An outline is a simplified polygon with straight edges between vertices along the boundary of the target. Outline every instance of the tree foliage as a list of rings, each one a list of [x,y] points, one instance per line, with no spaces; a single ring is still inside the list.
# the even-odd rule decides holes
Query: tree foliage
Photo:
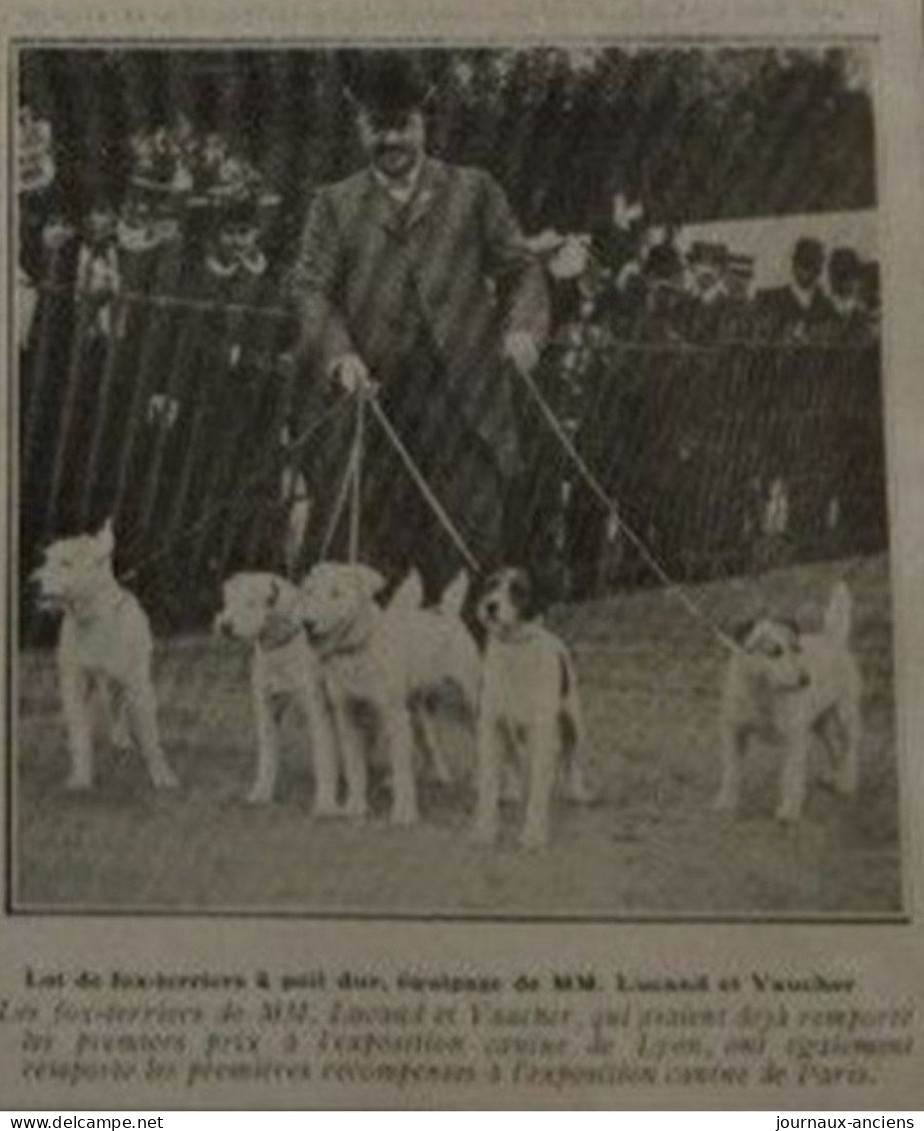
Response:
[[[860,48],[805,50],[730,47],[433,49],[414,53],[435,85],[429,112],[432,146],[450,160],[486,166],[500,178],[530,232],[548,225],[580,230],[607,221],[614,191],[642,197],[653,219],[672,222],[869,207],[875,203],[873,111],[865,74],[867,61]],[[358,161],[344,88],[348,52],[331,50],[203,51],[30,51],[21,56],[22,95],[52,118],[62,176],[75,197],[93,192],[102,178],[117,186],[125,171],[131,130],[185,113],[201,128],[229,132],[296,207],[312,185],[347,173]]]

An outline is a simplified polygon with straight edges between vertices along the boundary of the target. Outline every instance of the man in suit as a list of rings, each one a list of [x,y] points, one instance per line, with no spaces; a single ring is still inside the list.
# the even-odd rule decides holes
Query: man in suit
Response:
[[[350,91],[367,167],[344,180],[320,188],[313,198],[291,283],[302,330],[294,353],[348,392],[374,383],[380,402],[431,487],[481,565],[488,569],[510,553],[504,546],[504,506],[520,462],[511,365],[528,374],[534,369],[548,330],[548,297],[541,267],[527,248],[503,191],[487,172],[437,161],[426,153],[425,87],[407,59],[393,52],[367,59]],[[374,421],[368,422],[361,555],[394,577],[413,565],[421,570],[428,593],[433,595],[462,562]]]
[[[842,343],[856,343],[870,340],[871,335],[869,315],[863,304],[861,293],[861,263],[855,251],[849,247],[837,247],[830,253],[828,264],[828,279],[831,310],[830,336],[834,341]]]
[[[762,337],[768,340],[795,343],[817,341],[825,336],[832,320],[832,308],[820,285],[825,263],[824,247],[817,239],[802,237],[795,243],[792,259],[792,277],[787,285],[761,291],[756,298],[756,316]]]

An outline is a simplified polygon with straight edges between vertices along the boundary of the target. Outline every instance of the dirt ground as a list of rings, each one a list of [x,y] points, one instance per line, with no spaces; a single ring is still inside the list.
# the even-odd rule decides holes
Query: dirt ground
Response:
[[[250,807],[242,801],[254,770],[254,741],[243,653],[225,641],[201,637],[158,641],[156,669],[165,747],[184,785],[176,794],[154,794],[137,755],[100,750],[98,788],[82,796],[64,792],[67,753],[51,652],[33,651],[20,656],[18,734],[14,798],[14,906],[19,909],[153,910],[621,918],[760,915],[890,914],[901,910],[901,897],[888,562],[884,557],[783,570],[756,578],[705,585],[690,591],[716,621],[726,627],[766,607],[817,627],[831,581],[846,574],[855,600],[854,642],[864,677],[860,794],[852,801],[813,786],[802,824],[791,830],[774,823],[779,753],[757,746],[749,757],[743,806],[737,816],[713,814],[709,806],[718,781],[716,719],[724,657],[721,645],[664,591],[650,590],[555,610],[550,621],[573,648],[583,692],[594,770],[604,796],[594,809],[557,806],[552,845],[544,853],[526,854],[514,845],[516,813],[506,813],[501,843],[493,849],[469,845],[471,740],[456,727],[447,728],[458,784],[422,789],[423,822],[411,831],[387,827],[385,790],[376,795],[377,816],[364,825],[310,821],[310,761],[297,720],[288,724],[278,799],[266,807]]]

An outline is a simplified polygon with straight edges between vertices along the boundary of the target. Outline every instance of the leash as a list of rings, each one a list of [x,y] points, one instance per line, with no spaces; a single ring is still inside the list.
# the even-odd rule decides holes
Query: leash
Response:
[[[629,540],[655,575],[665,586],[667,592],[678,600],[692,617],[702,623],[724,647],[733,652],[740,651],[740,646],[731,637],[718,627],[705,610],[689,595],[681,584],[672,579],[645,542],[620,515],[617,503],[610,497],[575,447],[560,421],[531,376],[514,366],[549,426],[579,472],[585,483],[605,509],[608,515]]]
[[[482,572],[481,566],[436,496],[405,446],[399,437],[374,393],[369,393],[367,397],[372,413],[404,464],[408,472],[441,525],[473,572],[478,574]]]
[[[366,403],[369,393],[361,386],[357,392],[355,432],[352,450],[351,501],[348,552],[349,564],[356,564],[359,555],[363,456],[363,449]]]
[[[346,467],[337,490],[334,506],[321,544],[318,561],[325,561],[340,523],[347,500],[351,493],[351,488],[354,482],[355,460],[355,439],[348,455]]]
[[[359,387],[356,392],[356,414],[354,434],[344,473],[339,484],[335,501],[320,549],[320,560],[325,560],[341,522],[348,499],[350,504],[348,558],[351,565],[358,561],[362,515],[362,476],[365,432],[368,406],[378,421],[389,441],[395,449],[425,500],[463,558],[475,573],[481,573],[480,565],[395,430],[373,392]]]
[[[246,478],[228,500],[224,499],[208,510],[186,529],[181,531],[166,544],[142,559],[128,571],[119,574],[119,580],[124,581],[130,580],[149,565],[174,551],[177,545],[202,532],[219,516],[234,509],[254,485],[260,482],[275,470],[275,460],[273,465],[267,464]],[[316,433],[344,410],[346,401],[338,401],[294,439],[280,449],[280,454],[283,458],[302,448]]]

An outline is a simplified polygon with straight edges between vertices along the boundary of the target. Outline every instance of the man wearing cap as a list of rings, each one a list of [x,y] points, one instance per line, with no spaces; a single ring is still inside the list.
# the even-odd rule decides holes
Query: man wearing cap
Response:
[[[374,382],[382,405],[424,476],[480,564],[487,569],[503,557],[503,507],[519,460],[510,363],[525,374],[534,369],[547,332],[548,300],[542,270],[526,246],[502,189],[485,171],[446,163],[426,155],[425,86],[405,58],[390,54],[366,65],[351,88],[360,140],[368,164],[362,171],[317,191],[310,210],[291,284],[302,327],[296,357],[308,359],[348,392]],[[395,576],[413,564],[422,571],[428,592],[433,595],[460,564],[445,531],[440,528],[374,420],[368,426],[361,555]]]

